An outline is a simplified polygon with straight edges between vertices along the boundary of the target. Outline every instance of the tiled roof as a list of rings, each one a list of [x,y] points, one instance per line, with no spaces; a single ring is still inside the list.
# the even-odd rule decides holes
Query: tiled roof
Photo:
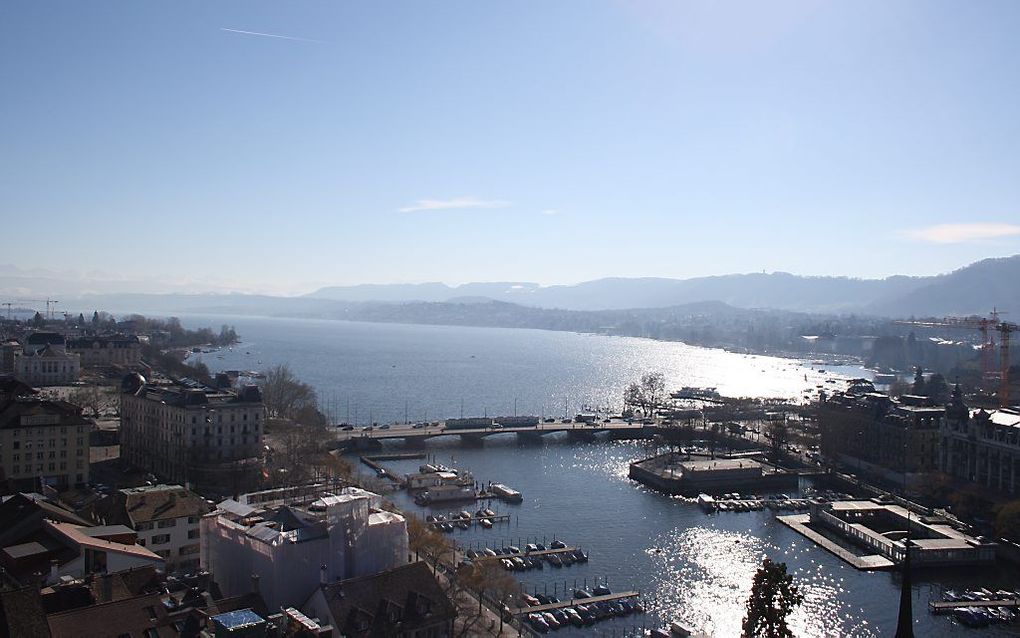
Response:
[[[82,527],[66,523],[47,521],[47,525],[76,545],[102,551],[135,556],[141,558],[149,559],[156,562],[162,562],[163,558],[144,547],[137,545],[130,545],[92,538],[81,531]]]
[[[34,587],[25,587],[6,591],[0,591],[0,638],[49,638],[51,634],[48,626],[38,590]]]
[[[199,496],[179,485],[157,485],[134,488],[122,489],[99,501],[95,507],[95,515],[107,524],[120,524],[136,527],[139,523],[193,516],[200,517],[213,509],[211,505]]]
[[[347,636],[364,636],[389,635],[395,627],[390,615],[399,618],[401,631],[407,631],[417,626],[424,626],[440,620],[452,620],[456,615],[456,610],[425,563],[420,561],[388,570],[372,576],[361,577],[323,586],[322,591],[338,630]]]

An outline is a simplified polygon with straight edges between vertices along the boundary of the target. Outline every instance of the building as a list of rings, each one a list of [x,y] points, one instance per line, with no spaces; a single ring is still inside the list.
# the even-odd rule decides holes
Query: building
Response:
[[[395,638],[412,638],[416,637],[447,638],[453,635],[453,624],[457,614],[456,608],[439,584],[425,563],[419,561],[371,575],[319,586],[302,609],[305,613],[329,622],[333,628],[333,637],[366,638],[377,636],[389,636]]]
[[[930,405],[925,397],[903,396],[898,400],[877,392],[836,393],[821,403],[819,410],[820,450],[825,457],[861,472],[899,483],[921,480],[920,476],[938,470],[938,454],[941,431],[945,418],[945,407]]]
[[[15,340],[8,340],[0,344],[0,374],[13,374],[16,370],[16,360],[22,351],[22,347],[20,343]]]
[[[210,573],[224,594],[233,595],[250,590],[253,576],[259,580],[261,594],[270,608],[301,607],[320,585],[355,577],[370,575],[408,563],[409,555],[406,522],[402,516],[381,509],[381,496],[355,488],[346,488],[335,494],[327,494],[311,502],[256,509],[231,499],[223,502],[201,521],[201,567]]]
[[[136,533],[123,525],[93,526],[78,516],[37,494],[16,494],[5,500],[0,507],[0,574],[22,584],[50,584],[60,581],[62,577],[76,578],[137,567],[150,567],[162,570],[165,562],[159,556],[136,543]]]
[[[60,489],[87,483],[89,476],[89,434],[93,423],[83,417],[81,408],[65,401],[44,399],[33,396],[0,397],[0,479],[16,490],[36,490],[45,485]]]
[[[94,504],[92,516],[101,525],[124,525],[135,531],[138,537],[138,544],[151,550],[165,560],[168,573],[193,573],[199,571],[200,535],[200,518],[214,508],[209,503],[196,494],[178,485],[152,485],[118,490]]]
[[[1013,408],[986,411],[982,409],[971,410],[965,405],[957,387],[947,410],[947,417],[943,423],[939,462],[940,469],[951,476],[992,489],[1004,494],[1016,495],[1020,490],[1020,410]]]
[[[69,340],[66,346],[67,351],[80,355],[80,363],[82,367],[100,367],[113,366],[131,369],[141,368],[141,343],[137,336],[132,335],[114,334],[98,336],[84,336]]]
[[[150,472],[166,481],[194,487],[197,491],[225,495],[241,492],[258,480],[263,449],[264,406],[258,386],[246,386],[238,392],[207,387],[194,382],[166,385],[148,384],[141,375],[131,374],[124,379],[121,396],[121,457],[134,467]]]
[[[15,357],[15,375],[24,382],[34,386],[42,386],[65,385],[78,381],[80,370],[80,360],[79,355],[67,352],[61,347],[48,345],[38,350],[26,350]]]
[[[915,566],[956,566],[994,563],[996,555],[996,545],[968,535],[938,517],[929,517],[910,512],[901,505],[870,501],[857,501],[813,502],[810,509],[811,524],[821,525],[835,532],[845,540],[867,548],[895,563],[904,562],[906,555],[906,539],[909,538],[911,560]]]
[[[141,638],[173,637],[206,638],[227,636],[235,638],[314,638],[331,635],[332,627],[319,625],[316,621],[293,609],[271,614],[257,592],[226,598],[220,596],[211,582],[200,575],[183,580],[167,578],[150,566],[75,579],[67,577],[47,587],[23,586],[0,590],[0,637],[35,638],[65,638],[127,636]]]

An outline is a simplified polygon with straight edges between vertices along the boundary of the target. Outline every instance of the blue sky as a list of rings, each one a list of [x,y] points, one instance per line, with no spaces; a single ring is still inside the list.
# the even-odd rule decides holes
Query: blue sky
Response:
[[[0,6],[0,219],[22,239],[4,242],[0,264],[88,273],[121,273],[270,292],[302,292],[326,283],[509,280],[567,283],[607,276],[683,277],[764,270],[868,277],[945,272],[981,258],[1020,253],[1020,2],[607,2],[561,0],[556,2],[7,2]]]

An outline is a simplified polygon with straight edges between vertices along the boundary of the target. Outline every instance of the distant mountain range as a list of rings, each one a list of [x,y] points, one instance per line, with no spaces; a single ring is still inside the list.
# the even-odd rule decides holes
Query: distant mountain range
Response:
[[[553,320],[549,313],[524,312],[527,308],[572,312],[613,311],[674,308],[709,302],[717,304],[714,308],[763,309],[825,314],[858,314],[891,317],[985,314],[995,308],[1020,317],[1020,254],[1011,257],[983,260],[947,274],[924,277],[897,276],[876,280],[835,277],[807,277],[784,273],[739,274],[685,279],[647,278],[608,278],[572,285],[541,286],[526,282],[470,283],[454,287],[439,283],[326,287],[301,297],[238,294],[210,290],[197,294],[184,294],[179,286],[132,288],[132,281],[102,282],[6,267],[0,267],[0,301],[60,295],[60,311],[103,309],[118,312],[131,312],[252,314],[393,321],[404,315],[424,319],[433,315],[458,324],[454,317],[486,317],[483,325],[493,325],[500,317],[516,325]],[[493,301],[501,305],[472,309],[468,306]]]
[[[706,301],[716,301],[740,308],[760,308],[822,313],[859,313],[883,316],[986,314],[992,309],[1020,311],[1020,254],[1013,257],[983,260],[948,274],[925,277],[896,276],[874,280],[839,277],[806,277],[783,273],[739,274],[686,279],[644,278],[608,278],[572,285],[541,286],[525,282],[471,283],[453,287],[440,283],[401,285],[366,285],[322,288],[305,298],[352,302],[449,302],[463,298],[483,298],[535,307],[571,310],[613,310],[669,307]]]

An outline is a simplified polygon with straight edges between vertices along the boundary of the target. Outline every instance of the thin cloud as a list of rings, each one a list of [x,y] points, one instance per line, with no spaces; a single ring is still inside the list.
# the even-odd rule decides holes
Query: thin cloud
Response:
[[[552,216],[560,214],[558,213],[560,212],[556,209],[545,209],[541,211],[541,214],[548,216]]]
[[[511,203],[505,200],[483,200],[473,197],[458,197],[449,199],[420,199],[410,205],[399,208],[398,212],[405,213],[438,211],[472,209],[495,209],[508,207]]]
[[[221,31],[239,34],[272,38],[294,41],[316,43],[324,43],[323,41],[319,40],[298,37],[275,34],[249,31],[229,28],[221,27]]]
[[[948,244],[972,242],[1020,235],[1020,225],[1001,223],[965,223],[961,224],[941,224],[906,232],[908,236],[915,239],[932,243]]]

